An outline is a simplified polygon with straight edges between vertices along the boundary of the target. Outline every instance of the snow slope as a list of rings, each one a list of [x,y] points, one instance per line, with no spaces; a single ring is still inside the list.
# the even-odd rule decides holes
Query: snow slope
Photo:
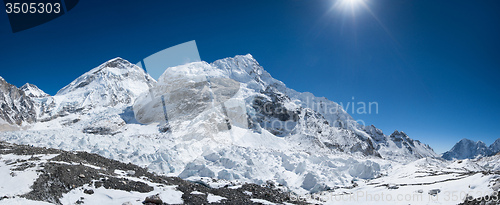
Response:
[[[34,98],[38,98],[50,96],[42,90],[37,87],[37,86],[32,84],[26,83],[26,84],[20,87],[20,89],[24,91],[27,96]]]
[[[497,154],[492,156],[479,158],[480,159],[476,160],[478,164],[484,167],[485,169],[490,170],[500,171],[500,155],[498,152]]]
[[[376,179],[367,181],[363,180],[356,181],[357,186],[352,188],[343,188],[330,192],[319,193],[308,198],[319,198],[321,203],[328,204],[358,204],[362,203],[371,204],[444,204],[454,205],[465,201],[467,196],[476,197],[480,197],[494,193],[491,186],[498,177],[498,175],[489,175],[473,168],[469,170],[464,170],[461,165],[459,168],[449,162],[427,158],[423,158],[406,165],[396,165],[383,176]],[[473,167],[480,167],[473,162],[467,164]]]

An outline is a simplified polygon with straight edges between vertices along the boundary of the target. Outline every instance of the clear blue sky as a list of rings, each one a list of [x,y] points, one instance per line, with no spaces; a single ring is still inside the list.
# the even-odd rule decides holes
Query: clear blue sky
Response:
[[[28,82],[35,84],[48,93],[53,95],[61,88],[85,72],[107,60],[119,56],[134,62],[168,47],[192,40],[196,40],[202,60],[210,62],[221,58],[250,53],[275,77],[297,91],[308,91],[331,100],[345,103],[354,101],[379,102],[379,112],[366,115],[353,114],[354,119],[362,119],[368,124],[374,124],[388,134],[396,130],[404,131],[412,137],[430,145],[438,152],[448,150],[461,138],[481,140],[488,144],[500,137],[497,130],[500,126],[499,80],[500,66],[500,0],[453,0],[364,0],[372,12],[359,7],[353,15],[346,9],[332,8],[336,0],[218,1],[92,1],[82,0],[72,11],[50,22],[15,34],[11,32],[5,12],[0,13],[0,76],[19,87]]]

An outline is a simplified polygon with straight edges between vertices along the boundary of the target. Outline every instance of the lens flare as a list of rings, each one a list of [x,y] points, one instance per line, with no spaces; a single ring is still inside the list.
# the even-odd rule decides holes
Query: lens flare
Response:
[[[344,8],[345,9],[350,9],[355,10],[357,7],[365,5],[365,4],[364,0],[340,0],[339,2],[340,6]]]

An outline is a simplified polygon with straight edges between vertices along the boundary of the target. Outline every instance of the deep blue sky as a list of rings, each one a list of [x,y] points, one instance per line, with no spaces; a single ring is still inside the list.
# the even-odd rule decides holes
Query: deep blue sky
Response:
[[[364,0],[370,9],[357,8],[353,16],[350,10],[339,8],[332,8],[337,0],[235,1],[90,1],[82,0],[75,8],[66,14],[46,24],[14,34],[11,32],[5,12],[0,13],[0,76],[18,87],[29,81],[52,95],[83,73],[114,57],[120,56],[132,62],[136,62],[160,50],[191,40],[196,40],[201,59],[209,62],[234,55],[251,53],[267,71],[293,89],[312,92],[317,96],[324,96],[333,101],[345,103],[354,101],[375,102],[379,103],[379,114],[353,114],[353,118],[363,120],[367,124],[374,124],[388,134],[396,130],[404,131],[412,137],[430,145],[438,152],[448,150],[461,138],[481,140],[489,144],[500,137],[497,130],[500,124],[499,90],[500,58],[500,0],[460,0],[449,1],[429,0]]]

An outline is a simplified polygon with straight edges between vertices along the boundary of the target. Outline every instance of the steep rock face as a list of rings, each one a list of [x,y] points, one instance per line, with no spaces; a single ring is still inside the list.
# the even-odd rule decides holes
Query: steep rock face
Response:
[[[0,78],[0,121],[3,121],[9,124],[15,124],[20,125],[24,122],[28,123],[32,123],[36,121],[36,114],[35,107],[31,98],[22,91],[15,86],[8,83],[1,77]]]
[[[453,146],[453,148],[449,151],[445,152],[442,156],[442,158],[449,160],[458,159],[470,159],[474,158],[478,156],[486,156],[490,154],[490,152],[488,148],[484,142],[480,141],[476,142],[468,139],[463,139]]]
[[[354,127],[358,128],[362,127],[346,112],[344,111],[340,105],[323,97],[317,97],[312,94],[307,92],[301,93],[289,88],[282,82],[274,78],[254,59],[252,55],[248,54],[246,55],[241,55],[230,58],[225,58],[214,62],[210,64],[219,69],[227,76],[239,82],[247,84],[247,87],[258,92],[264,92],[271,87],[276,91],[280,92],[292,100],[296,104],[301,107],[310,109],[322,115],[333,126],[345,128]]]
[[[371,138],[376,149],[384,158],[397,161],[405,161],[418,159],[426,157],[438,157],[438,156],[429,145],[422,143],[418,140],[414,140],[405,133],[397,130],[390,135],[386,135],[379,129],[372,125],[370,126],[366,126],[364,130]]]
[[[301,134],[315,137],[318,142],[323,142],[324,146],[348,152],[360,152],[365,154],[403,160],[427,157],[438,157],[430,147],[418,141],[414,141],[405,134],[397,133],[392,137],[384,135],[382,131],[373,126],[364,126],[358,123],[338,104],[323,97],[317,97],[307,92],[301,93],[289,88],[282,82],[273,78],[251,55],[247,54],[243,56],[236,56],[215,61],[211,65],[215,67],[226,76],[246,85],[251,90],[258,94],[246,102],[253,105],[248,109],[257,114],[249,116],[249,123],[253,125],[257,124],[261,127],[278,136],[285,136],[289,134]]]

